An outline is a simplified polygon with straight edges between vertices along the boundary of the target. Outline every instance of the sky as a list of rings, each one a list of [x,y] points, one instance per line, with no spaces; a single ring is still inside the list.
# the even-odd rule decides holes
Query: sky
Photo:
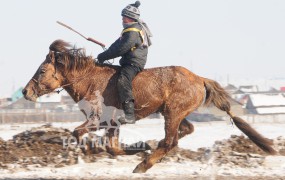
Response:
[[[220,81],[226,81],[233,83],[238,79],[246,78],[253,79],[271,78],[285,80],[285,1],[281,0],[157,0],[141,0],[140,10],[142,19],[147,23],[154,36],[152,40],[153,44],[149,49],[148,59],[146,68],[171,65],[184,66],[198,75]],[[0,97],[9,96],[15,90],[26,85],[45,58],[50,44],[57,39],[62,39],[78,47],[86,49],[86,54],[96,57],[103,50],[100,46],[88,41],[71,31],[57,24],[56,21],[60,21],[70,26],[87,37],[91,37],[104,43],[109,47],[120,35],[122,29],[121,10],[135,0],[85,0],[81,1],[69,0],[50,0],[46,1],[30,0],[1,0],[0,14]],[[118,57],[114,64],[118,64]]]

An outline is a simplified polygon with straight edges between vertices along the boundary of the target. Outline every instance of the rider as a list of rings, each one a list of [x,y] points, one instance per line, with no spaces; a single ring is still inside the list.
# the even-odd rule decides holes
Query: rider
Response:
[[[141,2],[137,1],[133,4],[130,4],[121,11],[122,19],[124,28],[122,32],[120,37],[109,47],[109,49],[99,54],[97,58],[99,63],[103,64],[102,63],[106,60],[112,59],[121,56],[121,58],[119,62],[121,66],[121,70],[118,78],[117,87],[120,102],[122,105],[125,114],[125,118],[121,116],[118,120],[122,123],[135,123],[134,104],[134,98],[132,92],[132,81],[137,74],[144,69],[147,60],[148,48],[151,44],[149,37],[153,36],[152,35],[147,26],[143,21],[139,19],[140,15],[140,12],[138,8]]]

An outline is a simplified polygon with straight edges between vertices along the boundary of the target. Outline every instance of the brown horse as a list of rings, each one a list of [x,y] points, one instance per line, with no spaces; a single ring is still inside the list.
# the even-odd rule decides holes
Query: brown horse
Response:
[[[135,113],[137,121],[155,112],[161,112],[165,120],[165,138],[159,142],[158,148],[147,158],[137,165],[133,172],[140,173],[145,172],[177,145],[179,139],[194,131],[193,125],[184,118],[202,105],[204,100],[206,105],[212,103],[221,110],[226,112],[230,116],[237,127],[243,132],[258,146],[267,153],[275,154],[277,152],[271,147],[272,141],[264,137],[254,130],[251,126],[241,119],[233,115],[230,110],[229,96],[217,82],[199,76],[182,67],[171,66],[169,67],[163,67],[147,69],[138,74],[133,81],[133,92],[135,99]],[[45,60],[38,69],[23,91],[25,98],[34,102],[40,96],[52,92],[57,88],[62,87],[68,92],[75,102],[77,102],[84,98],[92,99],[91,96],[95,90],[101,92],[106,106],[112,106],[121,109],[116,88],[117,80],[120,66],[102,65],[97,64],[92,57],[86,55],[81,49],[71,48],[69,44],[61,40],[56,40],[50,45],[48,54]],[[118,142],[116,140],[109,150],[114,154],[127,154],[117,147]],[[80,127],[84,127],[86,122],[74,131],[79,130]],[[110,133],[110,138],[113,138],[114,133]],[[81,132],[76,132],[81,136]]]

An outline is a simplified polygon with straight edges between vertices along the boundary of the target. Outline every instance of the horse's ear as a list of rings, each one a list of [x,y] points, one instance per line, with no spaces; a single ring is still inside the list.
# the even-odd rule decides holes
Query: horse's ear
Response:
[[[56,63],[55,62],[55,59],[54,52],[52,51],[49,52],[49,57],[52,64]]]

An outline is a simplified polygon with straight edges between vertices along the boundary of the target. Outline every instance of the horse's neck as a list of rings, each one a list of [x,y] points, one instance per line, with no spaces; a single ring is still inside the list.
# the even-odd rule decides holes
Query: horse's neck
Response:
[[[89,99],[91,99],[91,95],[95,95],[96,91],[98,91],[102,94],[105,90],[110,79],[116,74],[117,70],[110,67],[101,67],[97,66],[99,67],[90,67],[88,71],[80,72],[71,72],[66,78],[66,84],[71,84],[63,88],[69,93],[69,94],[73,99],[76,103],[84,98]]]

